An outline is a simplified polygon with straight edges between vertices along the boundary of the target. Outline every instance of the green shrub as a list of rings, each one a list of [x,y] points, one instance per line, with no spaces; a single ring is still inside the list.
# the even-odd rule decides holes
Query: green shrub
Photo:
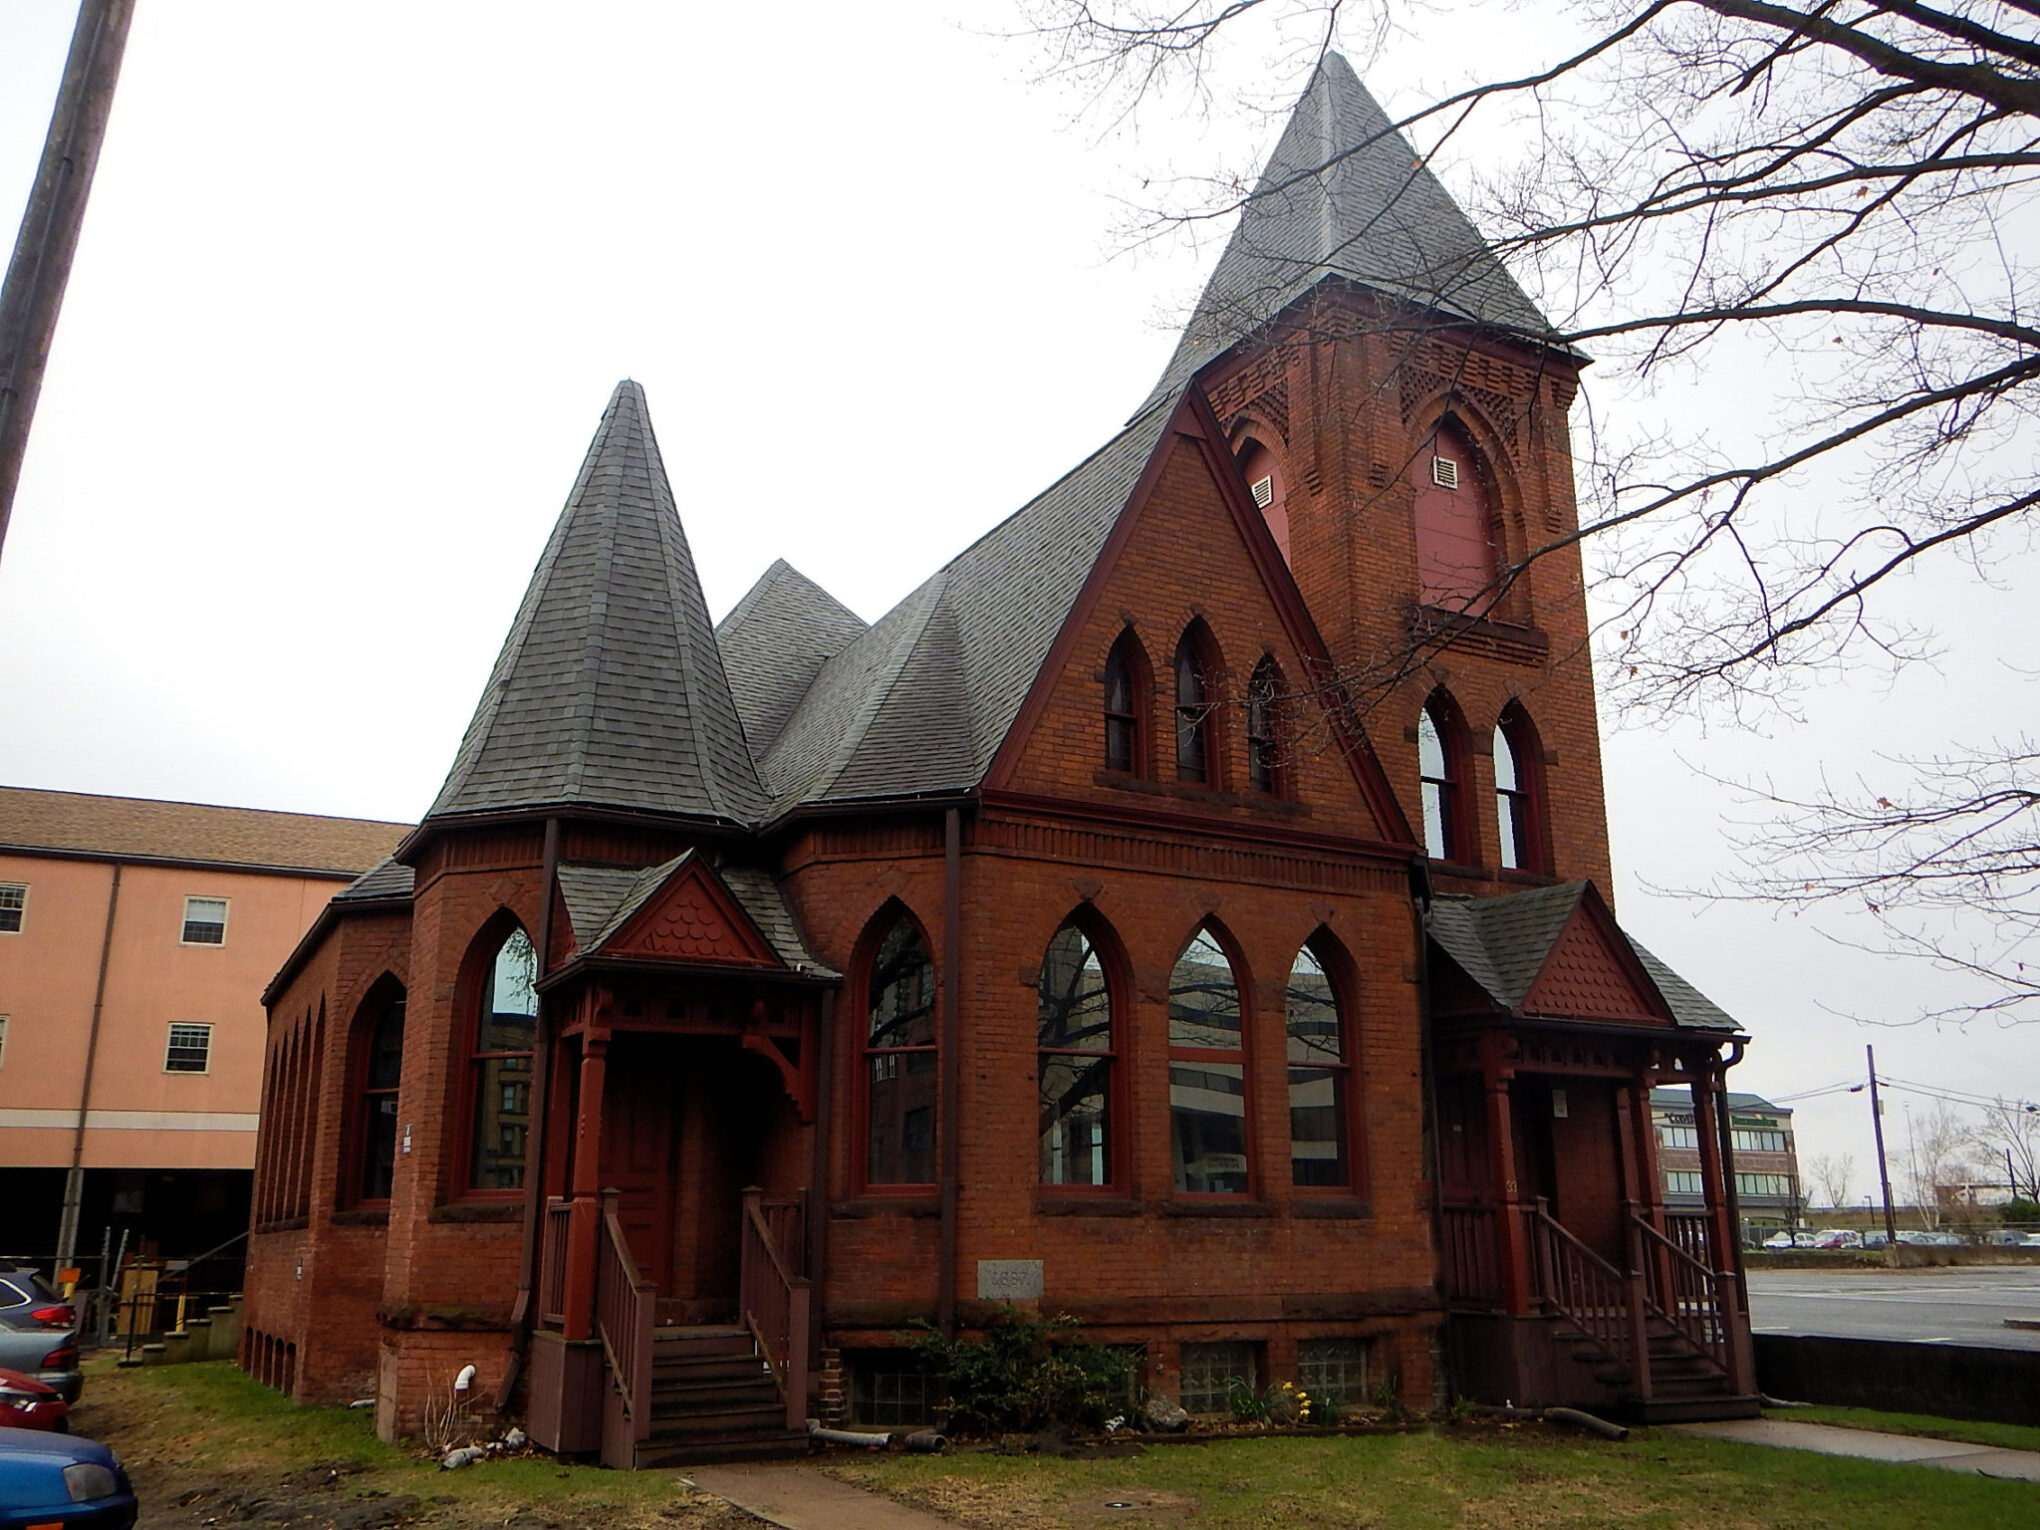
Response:
[[[1130,1410],[1136,1359],[1126,1350],[1073,1340],[1078,1321],[1066,1316],[1041,1318],[1009,1308],[975,1340],[949,1340],[930,1325],[920,1323],[913,1347],[945,1386],[949,1430],[965,1435],[1063,1426],[1100,1427],[1107,1418]]]

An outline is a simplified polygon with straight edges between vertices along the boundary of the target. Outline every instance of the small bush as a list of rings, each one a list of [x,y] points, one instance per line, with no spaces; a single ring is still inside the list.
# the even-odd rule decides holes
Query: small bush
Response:
[[[950,1340],[926,1323],[921,1325],[913,1347],[944,1385],[948,1401],[948,1429],[959,1434],[982,1434],[1063,1426],[1101,1427],[1106,1418],[1127,1412],[1133,1389],[1135,1358],[1125,1350],[1072,1340],[1078,1321],[1065,1316],[1041,1318],[1009,1309],[976,1340]]]

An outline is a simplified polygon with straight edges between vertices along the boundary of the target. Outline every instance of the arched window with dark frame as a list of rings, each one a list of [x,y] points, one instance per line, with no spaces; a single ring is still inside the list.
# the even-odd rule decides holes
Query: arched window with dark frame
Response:
[[[1185,782],[1214,786],[1220,784],[1215,644],[1200,619],[1184,629],[1173,658],[1177,779]]]
[[[1320,935],[1300,949],[1290,971],[1285,997],[1292,1182],[1303,1188],[1345,1188],[1353,1184],[1353,1158],[1349,1127],[1352,1069],[1352,1040],[1325,955],[1313,948],[1327,938]]]
[[[1283,785],[1283,766],[1281,750],[1282,675],[1274,657],[1270,654],[1260,661],[1249,680],[1246,711],[1246,734],[1249,787],[1256,792],[1279,796]]]
[[[468,1187],[477,1191],[514,1191],[523,1188],[529,1116],[532,1057],[538,1010],[536,952],[522,926],[511,926],[481,968],[473,1008],[467,1101],[469,1134]]]
[[[1173,1189],[1180,1194],[1246,1195],[1251,1185],[1248,1089],[1240,987],[1231,959],[1210,928],[1201,926],[1187,943],[1172,969],[1169,992],[1169,1080]]]
[[[1149,775],[1149,750],[1146,736],[1151,684],[1147,656],[1131,627],[1121,633],[1108,655],[1104,671],[1103,700],[1105,770],[1136,776]]]
[[[374,991],[356,1041],[362,1050],[356,1073],[357,1087],[353,1136],[355,1151],[352,1193],[357,1202],[383,1202],[391,1197],[398,1140],[398,1111],[407,997],[403,987],[387,980]]]
[[[1504,710],[1493,734],[1493,751],[1501,861],[1503,868],[1538,873],[1549,873],[1541,785],[1542,752],[1534,726],[1521,704],[1513,701]]]
[[[917,1185],[934,1183],[937,1121],[936,973],[921,927],[902,910],[873,950],[867,982],[867,1029],[864,1049],[865,1183],[872,1185]]]
[[[1116,1142],[1114,1117],[1117,1047],[1112,985],[1098,947],[1082,927],[1073,922],[1063,924],[1046,948],[1038,980],[1038,1168],[1040,1183],[1061,1186],[1104,1186],[1113,1182]]]
[[[1459,861],[1466,859],[1470,844],[1463,803],[1465,768],[1463,733],[1457,707],[1441,688],[1426,701],[1417,725],[1421,810],[1426,853],[1433,859]]]

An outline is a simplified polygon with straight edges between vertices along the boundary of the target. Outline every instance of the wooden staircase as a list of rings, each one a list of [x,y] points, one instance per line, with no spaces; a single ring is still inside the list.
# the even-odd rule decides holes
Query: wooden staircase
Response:
[[[662,1326],[652,1330],[651,1411],[649,1433],[637,1442],[635,1466],[643,1468],[800,1455],[809,1449],[804,1431],[787,1428],[787,1408],[771,1369],[748,1329],[740,1326]]]

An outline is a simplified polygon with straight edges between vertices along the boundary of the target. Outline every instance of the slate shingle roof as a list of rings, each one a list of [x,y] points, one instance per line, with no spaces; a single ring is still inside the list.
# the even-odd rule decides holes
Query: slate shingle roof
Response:
[[[768,802],[746,742],[640,387],[629,380],[618,385],[535,573],[448,777],[427,817],[551,805],[620,808],[744,822],[760,817]]]
[[[1341,55],[1328,53],[1296,108],[1149,402],[1178,393],[1196,371],[1257,330],[1326,277],[1339,277],[1486,326],[1547,340],[1552,328],[1380,107]]]
[[[409,897],[413,892],[414,872],[412,867],[386,858],[370,869],[334,897],[335,902],[352,902],[404,897]]]
[[[825,663],[764,759],[765,776],[782,805],[964,790],[982,780],[1173,412],[1173,399],[1152,404],[1098,452],[973,544]]]
[[[1427,931],[1431,939],[1504,1010],[1518,1013],[1589,884],[1577,881],[1493,897],[1440,896],[1433,900],[1427,916]],[[1622,937],[1655,984],[1678,1026],[1738,1033],[1742,1027],[1624,931]]]
[[[776,560],[717,626],[714,634],[751,749],[758,754],[768,750],[825,662],[865,630],[867,623],[782,559]]]
[[[201,804],[0,786],[0,848],[145,860],[179,861],[351,875],[374,865],[397,845],[409,826],[394,823]]]

